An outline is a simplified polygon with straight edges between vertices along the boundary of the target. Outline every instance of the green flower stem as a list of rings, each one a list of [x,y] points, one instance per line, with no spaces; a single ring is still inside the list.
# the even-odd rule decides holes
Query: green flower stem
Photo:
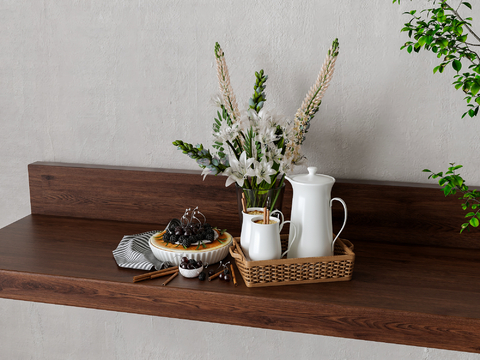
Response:
[[[270,212],[272,212],[274,208],[274,204],[275,205],[281,191],[281,189],[284,183],[285,175],[286,174],[283,174],[280,181],[279,186],[278,188],[280,189],[275,195],[275,197],[272,203],[270,208]],[[274,182],[273,182],[274,184],[276,183]]]
[[[248,178],[244,180],[244,186],[248,189],[253,189],[253,188],[248,179]]]
[[[232,149],[232,151],[234,154],[237,160],[239,159],[241,154],[237,154],[237,152],[231,142],[227,140],[226,142],[228,146]]]

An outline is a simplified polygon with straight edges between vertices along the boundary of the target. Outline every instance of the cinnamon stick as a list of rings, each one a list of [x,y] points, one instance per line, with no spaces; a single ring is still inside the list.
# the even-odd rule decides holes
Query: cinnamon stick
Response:
[[[219,276],[224,270],[223,269],[213,275],[211,276],[210,276],[208,280],[211,281]]]
[[[244,214],[245,213],[247,213],[246,201],[245,197],[245,193],[242,192],[242,196],[241,201]]]
[[[150,279],[154,275],[166,273],[171,272],[174,270],[178,270],[178,266],[174,267],[172,267],[156,271],[151,272],[136,276],[133,278],[133,282],[137,282]]]
[[[177,276],[179,272],[177,271],[163,283],[162,286],[165,286]]]
[[[236,287],[237,285],[237,283],[235,274],[233,266],[233,264],[230,264],[230,267],[232,275],[233,282]]]
[[[179,270],[177,269],[172,269],[172,270],[162,273],[155,274],[150,277],[150,279],[152,279],[165,276],[168,275],[170,275],[176,272],[177,271]]]
[[[266,224],[267,223],[267,219],[266,217],[267,213],[267,209],[268,208],[264,207],[263,214],[263,224]]]

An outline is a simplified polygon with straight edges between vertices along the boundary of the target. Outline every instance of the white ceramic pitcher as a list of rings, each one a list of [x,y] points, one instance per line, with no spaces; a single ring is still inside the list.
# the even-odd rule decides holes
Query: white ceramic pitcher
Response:
[[[308,167],[308,174],[300,174],[286,177],[293,187],[293,195],[291,215],[291,222],[296,225],[296,235],[291,231],[289,237],[289,244],[290,250],[287,257],[294,258],[328,256],[332,256],[335,242],[344,228],[347,220],[347,208],[345,202],[340,198],[335,198],[331,199],[331,190],[335,182],[333,177],[325,175],[316,174],[317,167]],[[334,200],[341,202],[344,208],[344,221],[342,226],[334,240],[333,238],[331,204]]]
[[[265,210],[261,207],[250,207],[252,208],[247,208],[247,212],[242,212],[243,218],[241,232],[240,242],[242,250],[247,259],[250,260],[249,249],[250,245],[251,231],[251,223],[250,219],[257,217]],[[273,210],[270,215],[272,216],[276,214],[280,217],[282,225],[284,221],[283,213],[279,210]],[[257,214],[252,214],[253,212],[257,212]]]

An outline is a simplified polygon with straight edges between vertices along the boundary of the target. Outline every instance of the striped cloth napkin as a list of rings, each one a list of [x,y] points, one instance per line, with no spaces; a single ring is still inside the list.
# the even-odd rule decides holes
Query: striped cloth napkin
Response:
[[[154,234],[158,232],[157,230],[150,231],[133,235],[125,235],[115,250],[113,250],[113,255],[117,263],[120,267],[144,270],[160,270],[169,266],[169,262],[163,262],[155,258],[149,246],[149,238]]]

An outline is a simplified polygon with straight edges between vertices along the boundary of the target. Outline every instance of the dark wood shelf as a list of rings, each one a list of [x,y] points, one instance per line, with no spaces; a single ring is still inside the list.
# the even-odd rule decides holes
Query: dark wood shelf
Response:
[[[350,338],[480,353],[480,251],[470,245],[466,248],[414,245],[408,242],[385,242],[371,241],[369,234],[357,234],[356,239],[349,238],[355,245],[356,262],[352,281],[332,283],[256,288],[247,288],[241,279],[238,287],[221,281],[203,282],[196,279],[175,278],[168,286],[162,287],[162,278],[133,284],[132,277],[143,272],[137,270],[118,268],[111,254],[123,236],[161,228],[162,222],[153,221],[144,222],[113,219],[90,219],[70,213],[69,217],[41,213],[33,204],[43,198],[59,208],[76,202],[79,209],[92,203],[84,191],[82,194],[85,205],[78,201],[80,191],[75,190],[75,196],[64,190],[64,196],[53,195],[60,192],[53,183],[59,168],[79,170],[83,168],[41,164],[35,164],[37,172],[42,167],[43,184],[35,177],[39,187],[30,190],[37,199],[32,201],[32,214],[0,230],[0,297],[134,313]],[[171,211],[159,217],[173,215]],[[120,169],[103,169],[114,172]]]

